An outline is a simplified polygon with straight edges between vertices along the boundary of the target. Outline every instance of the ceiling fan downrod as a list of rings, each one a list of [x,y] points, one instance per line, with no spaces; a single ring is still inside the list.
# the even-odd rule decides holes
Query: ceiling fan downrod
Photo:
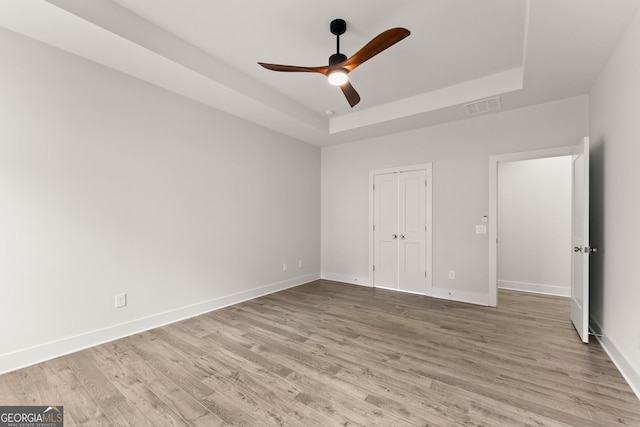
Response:
[[[336,53],[330,56],[329,61],[329,65],[332,66],[343,62],[347,59],[346,55],[340,53],[340,36],[346,32],[346,22],[342,19],[334,19],[330,24],[330,32],[335,35],[337,39],[336,46]]]

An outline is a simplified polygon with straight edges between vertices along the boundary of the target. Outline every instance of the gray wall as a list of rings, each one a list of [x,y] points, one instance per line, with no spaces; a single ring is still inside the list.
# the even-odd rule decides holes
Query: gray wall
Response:
[[[368,173],[373,170],[423,163],[433,163],[433,296],[488,304],[488,235],[475,235],[475,224],[481,224],[483,215],[488,215],[489,185],[489,156],[553,147],[576,145],[588,132],[588,98],[583,96],[527,108],[473,118],[466,120],[353,143],[323,148],[322,153],[322,275],[327,278],[362,284],[371,284],[368,263],[369,233],[368,226],[369,204]],[[456,280],[448,279],[448,270],[456,270]]]
[[[37,42],[0,29],[0,50],[3,54],[0,81],[0,282],[3,293],[0,303],[0,372],[59,354],[317,278],[320,270],[320,148],[302,143]],[[114,295],[126,291],[128,307],[114,309]],[[286,273],[281,270],[285,261],[290,267]]]
[[[591,257],[591,309],[592,325],[604,335],[602,342],[635,391],[640,397],[640,286],[638,245],[640,236],[637,225],[640,218],[640,169],[637,164],[640,157],[640,56],[640,15],[638,13],[590,93],[590,130],[592,146],[591,157],[591,241],[600,251]]]

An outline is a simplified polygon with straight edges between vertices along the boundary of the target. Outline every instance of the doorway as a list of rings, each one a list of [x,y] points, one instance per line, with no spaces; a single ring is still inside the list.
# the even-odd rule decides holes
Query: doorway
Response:
[[[571,252],[571,288],[570,297],[571,303],[570,318],[581,340],[585,343],[589,343],[589,256],[597,250],[589,245],[589,138],[586,137],[575,146],[558,148],[490,157],[490,207],[489,260],[489,305],[495,307],[497,303],[497,257],[498,235],[497,225],[498,165],[502,162],[565,156],[571,156],[571,174],[572,178],[571,197],[571,245],[566,249]]]
[[[569,297],[571,292],[571,253],[568,249],[571,245],[572,179],[572,157],[563,156],[498,163],[497,260],[497,288]]]
[[[570,156],[573,154],[574,147],[570,146],[534,151],[508,154],[495,156],[491,156],[489,160],[490,166],[489,173],[490,177],[489,196],[489,290],[489,306],[497,307],[498,269],[498,179],[499,164],[503,163]],[[522,249],[526,251],[527,247]]]

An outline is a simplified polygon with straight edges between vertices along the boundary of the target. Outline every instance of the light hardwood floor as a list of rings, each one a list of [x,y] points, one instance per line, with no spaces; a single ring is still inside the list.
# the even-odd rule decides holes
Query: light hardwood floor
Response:
[[[274,426],[358,425],[369,426],[587,426],[640,425],[640,403],[598,343],[581,344],[569,320],[569,301],[562,298],[500,290],[498,308],[489,308],[326,281],[318,281],[136,335],[0,376],[0,405],[64,405],[65,425],[162,426],[221,426],[225,425]]]

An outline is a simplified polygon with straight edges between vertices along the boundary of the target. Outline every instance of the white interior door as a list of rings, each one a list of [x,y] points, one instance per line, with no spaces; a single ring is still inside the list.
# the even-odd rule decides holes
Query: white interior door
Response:
[[[400,173],[398,185],[399,191],[398,233],[399,259],[398,273],[399,277],[398,286],[400,290],[421,293],[426,293],[426,256],[425,252],[426,232],[426,170],[421,170]]]
[[[398,173],[391,173],[374,176],[374,260],[374,284],[381,287],[398,289]]]
[[[573,155],[572,213],[572,245],[573,249],[572,264],[571,307],[571,320],[583,342],[588,343],[589,339],[589,257],[592,250],[589,243],[589,141],[587,137],[582,142],[576,146]]]

